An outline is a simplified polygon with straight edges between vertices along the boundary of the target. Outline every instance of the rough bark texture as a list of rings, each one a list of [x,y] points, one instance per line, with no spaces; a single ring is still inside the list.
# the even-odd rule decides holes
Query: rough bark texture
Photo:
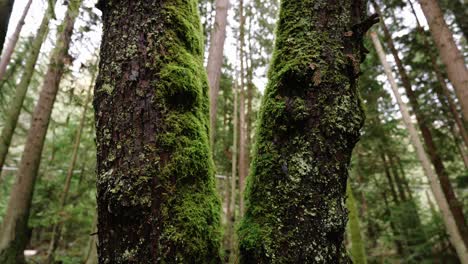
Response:
[[[210,123],[211,133],[210,137],[211,145],[213,148],[215,134],[217,106],[217,99],[219,91],[222,63],[223,65],[223,54],[226,35],[227,18],[228,14],[229,0],[216,0],[216,13],[209,51],[207,67],[208,80],[210,88]]]
[[[344,244],[344,235],[347,219],[345,200],[346,185],[351,152],[360,135],[359,131],[364,121],[364,115],[357,89],[357,77],[363,49],[362,35],[375,21],[374,17],[365,20],[365,1],[350,0],[340,1],[306,0],[300,1],[282,0],[274,54],[269,73],[269,81],[262,104],[251,171],[246,190],[247,210],[239,228],[241,263],[350,263]]]
[[[0,55],[1,55],[8,28],[9,22],[10,17],[13,6],[14,0],[0,0]]]
[[[245,27],[244,4],[243,0],[239,0],[239,18],[240,22],[239,29],[239,47],[240,69],[240,80],[239,103],[239,161],[238,165],[239,181],[239,216],[242,217],[244,213],[245,208],[244,199],[245,181],[247,176],[248,165],[246,156],[248,155],[247,148],[246,121],[245,104],[246,100],[245,77],[245,66],[244,62],[245,56],[244,48],[245,42]]]
[[[219,249],[221,241],[220,224],[220,202],[215,192],[215,182],[209,144],[209,107],[207,78],[203,66],[203,39],[196,0],[155,0],[143,1],[117,0],[113,1],[101,1],[99,6],[103,13],[103,40],[101,46],[100,72],[96,84],[94,95],[97,141],[97,179],[99,258],[100,264],[135,263],[220,263]]]
[[[34,73],[34,69],[43,43],[47,35],[49,27],[50,14],[54,7],[56,0],[52,0],[49,5],[34,39],[31,46],[31,51],[25,63],[22,76],[19,83],[16,88],[14,98],[10,105],[0,137],[0,175],[5,162],[6,158],[17,123],[28,88],[32,77]]]
[[[348,180],[347,189],[347,197],[346,204],[349,211],[349,227],[348,225],[349,230],[351,245],[351,257],[354,264],[367,264],[367,259],[365,251],[365,243],[361,233],[360,222],[358,214],[358,209],[356,204],[356,200],[353,193],[351,186]]]
[[[2,55],[0,59],[0,80],[4,78],[6,71],[7,66],[10,61],[11,57],[13,53],[17,42],[19,38],[22,27],[23,27],[25,18],[28,13],[30,7],[32,3],[32,0],[29,0],[26,5],[26,6],[23,11],[22,15],[17,25],[13,34],[9,40],[5,50]]]
[[[468,71],[466,67],[464,57],[456,45],[452,33],[445,22],[443,14],[436,0],[419,0],[419,2],[429,25],[430,30],[435,43],[440,53],[441,60],[445,64],[448,77],[454,88],[462,108],[463,115],[465,122],[468,122]]]
[[[7,211],[1,230],[0,245],[0,263],[5,264],[12,264],[20,262],[23,256],[23,251],[26,245],[28,234],[28,221],[30,208],[35,184],[41,159],[42,150],[53,106],[59,86],[60,81],[65,68],[65,59],[67,57],[75,20],[79,13],[79,7],[82,0],[71,0],[62,25],[62,30],[58,32],[57,42],[51,56],[50,62],[48,68],[36,107],[32,116],[31,127],[28,132],[27,139],[19,167],[16,181],[12,188]]]
[[[397,85],[390,66],[386,60],[386,56],[375,31],[370,33],[371,37],[378,54],[380,60],[384,68],[385,73],[389,82],[402,114],[403,120],[409,132],[411,142],[415,149],[419,160],[424,171],[429,181],[433,193],[436,199],[442,215],[447,232],[450,236],[450,239],[452,244],[456,250],[462,264],[468,263],[468,252],[464,242],[462,234],[455,221],[448,200],[444,194],[442,185],[439,181],[435,171],[432,166],[414,125],[413,124],[408,110],[399,93]]]
[[[403,86],[404,87],[411,106],[416,117],[417,123],[421,132],[424,142],[426,146],[426,150],[434,167],[445,196],[449,203],[450,209],[464,240],[466,245],[468,245],[468,230],[462,208],[462,204],[456,196],[451,184],[448,174],[433,138],[432,133],[429,127],[428,121],[420,110],[419,103],[411,85],[411,82],[400,58],[397,50],[393,42],[391,34],[383,21],[381,23],[386,39],[389,48],[394,58]],[[379,7],[374,0],[372,0],[375,9],[380,13]]]

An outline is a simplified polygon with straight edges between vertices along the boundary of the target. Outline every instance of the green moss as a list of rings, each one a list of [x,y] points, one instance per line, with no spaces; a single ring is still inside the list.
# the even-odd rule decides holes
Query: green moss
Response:
[[[173,0],[155,1],[144,3],[138,1],[130,12],[125,4],[115,4],[119,8],[105,12],[105,35],[111,38],[117,34],[122,21],[126,21],[126,17],[136,13],[141,21],[131,23],[124,36],[110,42],[102,41],[114,49],[111,60],[103,56],[98,80],[104,93],[99,93],[97,99],[102,107],[116,106],[120,101],[132,97],[118,109],[108,110],[112,118],[110,122],[97,112],[98,152],[103,148],[103,168],[99,171],[98,189],[102,189],[103,202],[100,206],[107,209],[111,218],[122,218],[136,226],[135,234],[121,234],[126,238],[119,246],[119,259],[114,259],[115,253],[101,250],[100,255],[111,263],[219,263],[221,234],[220,221],[221,204],[215,190],[214,169],[209,146],[208,107],[208,85],[203,63],[203,39],[196,0]],[[133,121],[145,115],[139,113],[154,115],[143,122],[152,123],[146,128],[155,134],[148,138],[148,131],[141,132],[140,121]],[[116,164],[125,164],[130,170],[111,169]],[[120,213],[131,208],[132,215]],[[108,8],[115,7],[111,3],[106,3]],[[123,129],[121,124],[132,124]],[[112,82],[113,91],[107,88]],[[139,242],[132,241],[139,236]],[[145,37],[143,46],[141,35]],[[127,94],[122,100],[121,94]],[[157,242],[152,240],[157,236]]]
[[[252,164],[246,187],[246,213],[238,229],[241,263],[349,263],[344,244],[344,232],[347,220],[345,201],[345,189],[351,152],[358,138],[364,117],[357,89],[357,80],[349,70],[352,66],[345,53],[345,47],[350,45],[358,58],[359,43],[349,43],[343,34],[351,29],[351,13],[353,1],[345,1],[335,4],[322,0],[290,1],[284,0],[281,4],[280,17],[277,26],[275,50],[269,72],[269,80],[262,103]]]

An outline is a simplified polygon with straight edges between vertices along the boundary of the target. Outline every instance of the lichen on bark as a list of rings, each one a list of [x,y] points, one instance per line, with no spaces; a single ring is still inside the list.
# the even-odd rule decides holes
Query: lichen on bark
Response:
[[[364,120],[364,115],[357,89],[357,80],[359,73],[359,64],[363,56],[362,36],[375,19],[367,20],[365,16],[365,1],[359,0],[333,1],[315,0],[294,1],[282,0],[274,53],[269,73],[269,81],[262,104],[252,165],[246,191],[247,212],[238,229],[241,263],[350,263],[343,243],[347,217],[345,202],[346,184],[351,153],[359,137]]]
[[[97,81],[94,103],[96,114],[98,157],[98,226],[100,263],[220,263],[220,202],[215,192],[214,173],[209,145],[208,104],[208,86],[203,64],[203,41],[196,0],[174,0],[128,1],[100,1],[100,7],[103,11],[104,32],[101,50],[100,74]]]

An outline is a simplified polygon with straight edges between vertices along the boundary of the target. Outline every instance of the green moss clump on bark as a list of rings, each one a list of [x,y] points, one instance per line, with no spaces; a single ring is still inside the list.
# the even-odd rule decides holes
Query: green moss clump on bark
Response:
[[[101,72],[97,82],[95,103],[98,140],[98,160],[103,161],[98,166],[99,242],[106,244],[98,249],[102,263],[220,263],[220,200],[215,191],[214,169],[209,147],[208,106],[208,85],[203,63],[203,40],[196,1],[176,0],[134,1],[129,5],[115,1],[102,4],[104,16],[104,36],[101,59]],[[103,92],[107,84],[113,88],[111,93]]]
[[[241,263],[350,263],[343,243],[347,217],[345,194],[349,163],[352,150],[359,137],[359,133],[364,121],[364,115],[357,89],[356,61],[360,60],[360,42],[346,37],[356,19],[354,14],[360,7],[357,3],[364,5],[364,1],[345,1],[333,2],[322,0],[291,1],[282,0],[274,54],[269,73],[269,81],[262,104],[252,166],[246,189],[246,214],[238,229]],[[359,19],[363,12],[359,12]]]

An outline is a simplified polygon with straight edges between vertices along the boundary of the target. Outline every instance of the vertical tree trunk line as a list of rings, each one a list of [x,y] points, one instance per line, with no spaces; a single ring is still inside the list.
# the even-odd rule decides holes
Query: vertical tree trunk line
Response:
[[[247,161],[246,156],[248,156],[246,142],[247,144],[246,125],[245,102],[245,71],[244,62],[245,56],[244,47],[245,43],[244,39],[245,35],[245,28],[244,5],[243,0],[239,0],[239,19],[240,23],[239,28],[240,33],[239,36],[239,42],[240,72],[240,80],[239,103],[239,166],[238,170],[239,176],[239,217],[242,218],[244,214],[244,195],[246,174],[248,165],[246,163]]]
[[[462,207],[462,203],[457,198],[449,178],[448,174],[436,145],[433,139],[432,133],[429,127],[428,122],[421,111],[417,98],[412,88],[410,80],[393,42],[392,37],[384,21],[381,21],[382,28],[384,32],[388,46],[395,60],[399,75],[411,105],[426,146],[427,152],[434,167],[442,188],[444,194],[448,202],[449,206],[458,228],[466,246],[468,246],[468,229]],[[375,0],[371,0],[376,11],[381,15],[381,12]]]
[[[209,86],[203,63],[204,42],[196,0],[173,0],[100,1],[98,6],[103,12],[103,34],[100,52],[99,74],[95,85],[94,100],[97,148],[98,258],[100,263],[139,263],[217,263],[221,261],[220,250],[221,242],[220,219],[221,203],[215,192],[215,178],[210,143],[210,117]]]
[[[72,0],[69,3],[66,15],[62,24],[62,30],[58,32],[56,45],[52,52],[47,72],[44,78],[44,82],[31,121],[31,127],[28,132],[26,143],[17,174],[17,179],[12,188],[7,210],[1,230],[0,245],[0,263],[11,264],[22,262],[23,254],[28,238],[28,222],[33,193],[39,167],[46,134],[55,100],[61,79],[65,69],[65,62],[67,57],[76,18],[79,14],[79,9],[81,4],[81,0]]]
[[[211,146],[213,149],[216,130],[217,97],[218,97],[221,74],[221,70],[223,62],[223,54],[226,35],[227,20],[229,5],[229,0],[216,0],[216,11],[215,20],[212,32],[208,58],[207,71],[210,90],[210,138]]]
[[[0,59],[0,80],[4,78],[8,63],[9,63],[14,50],[19,38],[21,30],[24,24],[25,18],[29,11],[31,5],[33,0],[29,0],[26,5],[26,7],[25,7],[18,23],[13,34],[9,40],[5,50],[2,54],[1,58]]]
[[[360,222],[358,214],[358,209],[356,204],[356,200],[353,193],[350,183],[348,179],[347,188],[347,207],[349,211],[349,232],[351,239],[351,256],[355,264],[367,264],[367,259],[365,249],[365,243],[363,237],[361,233]]]
[[[26,94],[33,75],[35,66],[38,59],[41,48],[48,33],[49,29],[50,15],[54,8],[56,0],[52,0],[49,4],[45,14],[31,46],[30,53],[26,60],[21,78],[15,92],[14,98],[10,105],[0,137],[0,175],[5,162],[14,132],[16,128]]]
[[[366,17],[366,1],[322,1],[312,0],[296,1],[282,0],[277,24],[275,49],[269,72],[269,82],[265,91],[259,118],[255,148],[246,190],[246,212],[238,230],[240,245],[240,263],[350,263],[344,244],[344,234],[347,218],[345,203],[346,184],[351,152],[359,138],[359,131],[363,124],[364,114],[358,95],[358,84],[359,64],[363,57],[362,36],[375,22],[375,16]]]
[[[436,198],[437,202],[442,214],[445,226],[451,241],[456,250],[462,264],[468,263],[468,253],[463,238],[463,236],[458,227],[455,221],[448,201],[445,196],[441,186],[438,181],[437,175],[432,167],[428,157],[420,140],[417,132],[413,124],[405,103],[403,102],[398,90],[398,88],[389,64],[386,60],[385,54],[376,33],[371,31],[371,37],[385,71],[386,75],[398,104],[403,117],[404,122],[409,132],[411,141],[416,150],[418,158],[428,179],[433,193]]]

